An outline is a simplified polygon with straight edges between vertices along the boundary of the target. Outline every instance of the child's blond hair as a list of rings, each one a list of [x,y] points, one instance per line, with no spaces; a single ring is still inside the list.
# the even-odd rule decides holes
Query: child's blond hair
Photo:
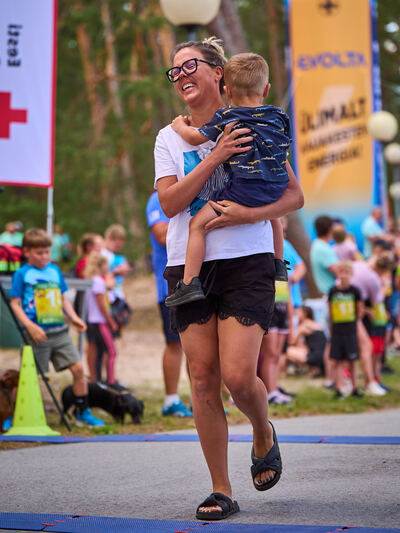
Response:
[[[113,224],[107,228],[105,232],[105,237],[106,239],[117,240],[125,240],[126,236],[126,231],[125,229],[122,225],[118,224]]]
[[[84,278],[89,279],[96,275],[100,275],[102,267],[106,264],[108,265],[108,261],[106,257],[99,253],[95,252],[91,252],[88,257],[88,261],[85,267],[84,272]]]
[[[51,247],[52,243],[52,239],[44,229],[38,228],[31,228],[24,233],[22,246],[27,249],[44,248]]]
[[[263,57],[257,54],[251,53],[242,53],[233,56],[226,64],[224,70],[224,76],[225,84],[231,91],[233,96],[237,97],[250,96],[262,96],[265,89],[269,81],[269,68],[267,63]]]
[[[338,273],[340,271],[347,270],[353,272],[353,264],[351,260],[342,260],[337,263],[337,269]]]

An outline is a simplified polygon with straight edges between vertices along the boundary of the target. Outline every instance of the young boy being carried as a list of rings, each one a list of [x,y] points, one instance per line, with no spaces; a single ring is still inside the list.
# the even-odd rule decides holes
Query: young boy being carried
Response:
[[[43,372],[48,372],[50,360],[57,372],[67,368],[71,371],[73,378],[73,389],[75,397],[77,423],[95,427],[104,426],[104,422],[94,417],[88,406],[88,386],[80,356],[68,333],[68,326],[65,324],[63,310],[80,333],[86,330],[86,324],[79,318],[65,294],[68,289],[63,276],[59,268],[50,262],[51,237],[43,230],[38,228],[32,228],[25,233],[23,240],[24,254],[28,262],[14,273],[10,294],[11,298],[11,306],[17,318],[26,329],[32,341],[34,354]]]
[[[225,90],[227,97],[232,103],[232,107],[219,109],[209,123],[205,124],[198,130],[188,125],[187,117],[178,116],[172,123],[173,129],[192,145],[198,145],[209,140],[216,141],[228,123],[236,122],[234,128],[249,128],[253,137],[253,149],[233,156],[224,164],[228,168],[229,178],[224,187],[212,193],[211,200],[215,201],[230,200],[249,207],[257,207],[274,202],[280,198],[287,186],[289,180],[286,168],[287,151],[291,142],[291,137],[289,120],[285,112],[279,108],[269,105],[263,105],[263,101],[267,96],[270,88],[268,64],[260,55],[249,53],[234,55],[227,63],[224,70]],[[166,298],[165,305],[170,307],[205,298],[198,276],[205,256],[206,246],[206,234],[205,225],[219,215],[207,202],[190,222],[184,276],[171,295]],[[279,220],[271,220],[274,238],[276,279],[287,281],[287,272],[283,257],[283,230]],[[179,74],[174,80],[172,72],[172,81],[177,81]]]
[[[331,323],[331,341],[330,358],[334,361],[336,388],[336,393],[338,398],[343,398],[343,375],[344,363],[347,362],[350,371],[352,384],[352,396],[360,397],[361,395],[357,388],[357,360],[359,356],[359,352],[357,338],[357,320],[361,319],[363,311],[363,304],[361,298],[360,291],[349,283],[353,273],[353,269],[351,261],[341,261],[337,263],[337,285],[331,288],[328,295]]]

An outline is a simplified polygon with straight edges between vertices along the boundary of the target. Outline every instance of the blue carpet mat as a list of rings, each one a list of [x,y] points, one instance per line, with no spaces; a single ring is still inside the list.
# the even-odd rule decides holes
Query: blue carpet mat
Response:
[[[198,521],[194,522],[153,520],[72,515],[46,514],[0,513],[0,530],[12,529],[17,530],[53,532],[58,533],[151,533],[194,533],[198,532],[205,533],[337,533],[341,532],[368,533],[376,533],[380,531],[387,533],[400,533],[400,529],[347,526],[320,526],[257,524],[223,523],[210,523]]]
[[[40,442],[58,444],[72,443],[103,442],[198,442],[198,438],[197,434],[129,434],[99,435],[88,437],[60,436],[49,437],[43,436],[12,436],[0,435],[0,442],[4,441],[21,442]],[[400,445],[400,436],[336,436],[296,435],[278,435],[279,443],[311,443],[328,444],[381,445]],[[252,435],[229,435],[229,442],[252,442]]]

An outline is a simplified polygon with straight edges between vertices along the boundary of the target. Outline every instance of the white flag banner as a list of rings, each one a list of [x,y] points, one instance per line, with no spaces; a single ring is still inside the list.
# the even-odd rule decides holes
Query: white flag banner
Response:
[[[53,187],[54,127],[56,42],[56,24],[57,4],[56,0],[1,0],[0,5],[0,184]]]

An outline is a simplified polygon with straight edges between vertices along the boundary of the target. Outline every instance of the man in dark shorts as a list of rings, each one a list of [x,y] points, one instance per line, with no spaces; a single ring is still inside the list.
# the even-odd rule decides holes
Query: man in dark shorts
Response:
[[[156,279],[158,300],[159,307],[163,325],[163,330],[166,342],[163,357],[163,371],[165,390],[165,399],[162,411],[163,416],[192,417],[192,412],[182,402],[179,397],[178,390],[178,385],[182,361],[183,353],[178,333],[171,328],[170,310],[165,306],[164,301],[168,293],[167,281],[163,278],[163,273],[167,262],[166,243],[166,237],[169,220],[163,212],[158,197],[158,193],[156,192],[150,196],[146,209],[146,213],[148,225],[151,231],[150,236],[153,252],[153,266]]]
[[[352,396],[358,396],[362,395],[358,392],[357,385],[357,367],[356,363],[359,355],[357,336],[357,320],[361,318],[362,312],[362,304],[360,292],[357,288],[350,284],[350,280],[353,274],[353,269],[351,261],[340,261],[337,265],[337,285],[331,288],[328,295],[331,323],[331,340],[330,357],[334,363],[336,378],[336,396],[339,398],[343,397],[343,369],[346,363],[350,371],[352,383]]]

